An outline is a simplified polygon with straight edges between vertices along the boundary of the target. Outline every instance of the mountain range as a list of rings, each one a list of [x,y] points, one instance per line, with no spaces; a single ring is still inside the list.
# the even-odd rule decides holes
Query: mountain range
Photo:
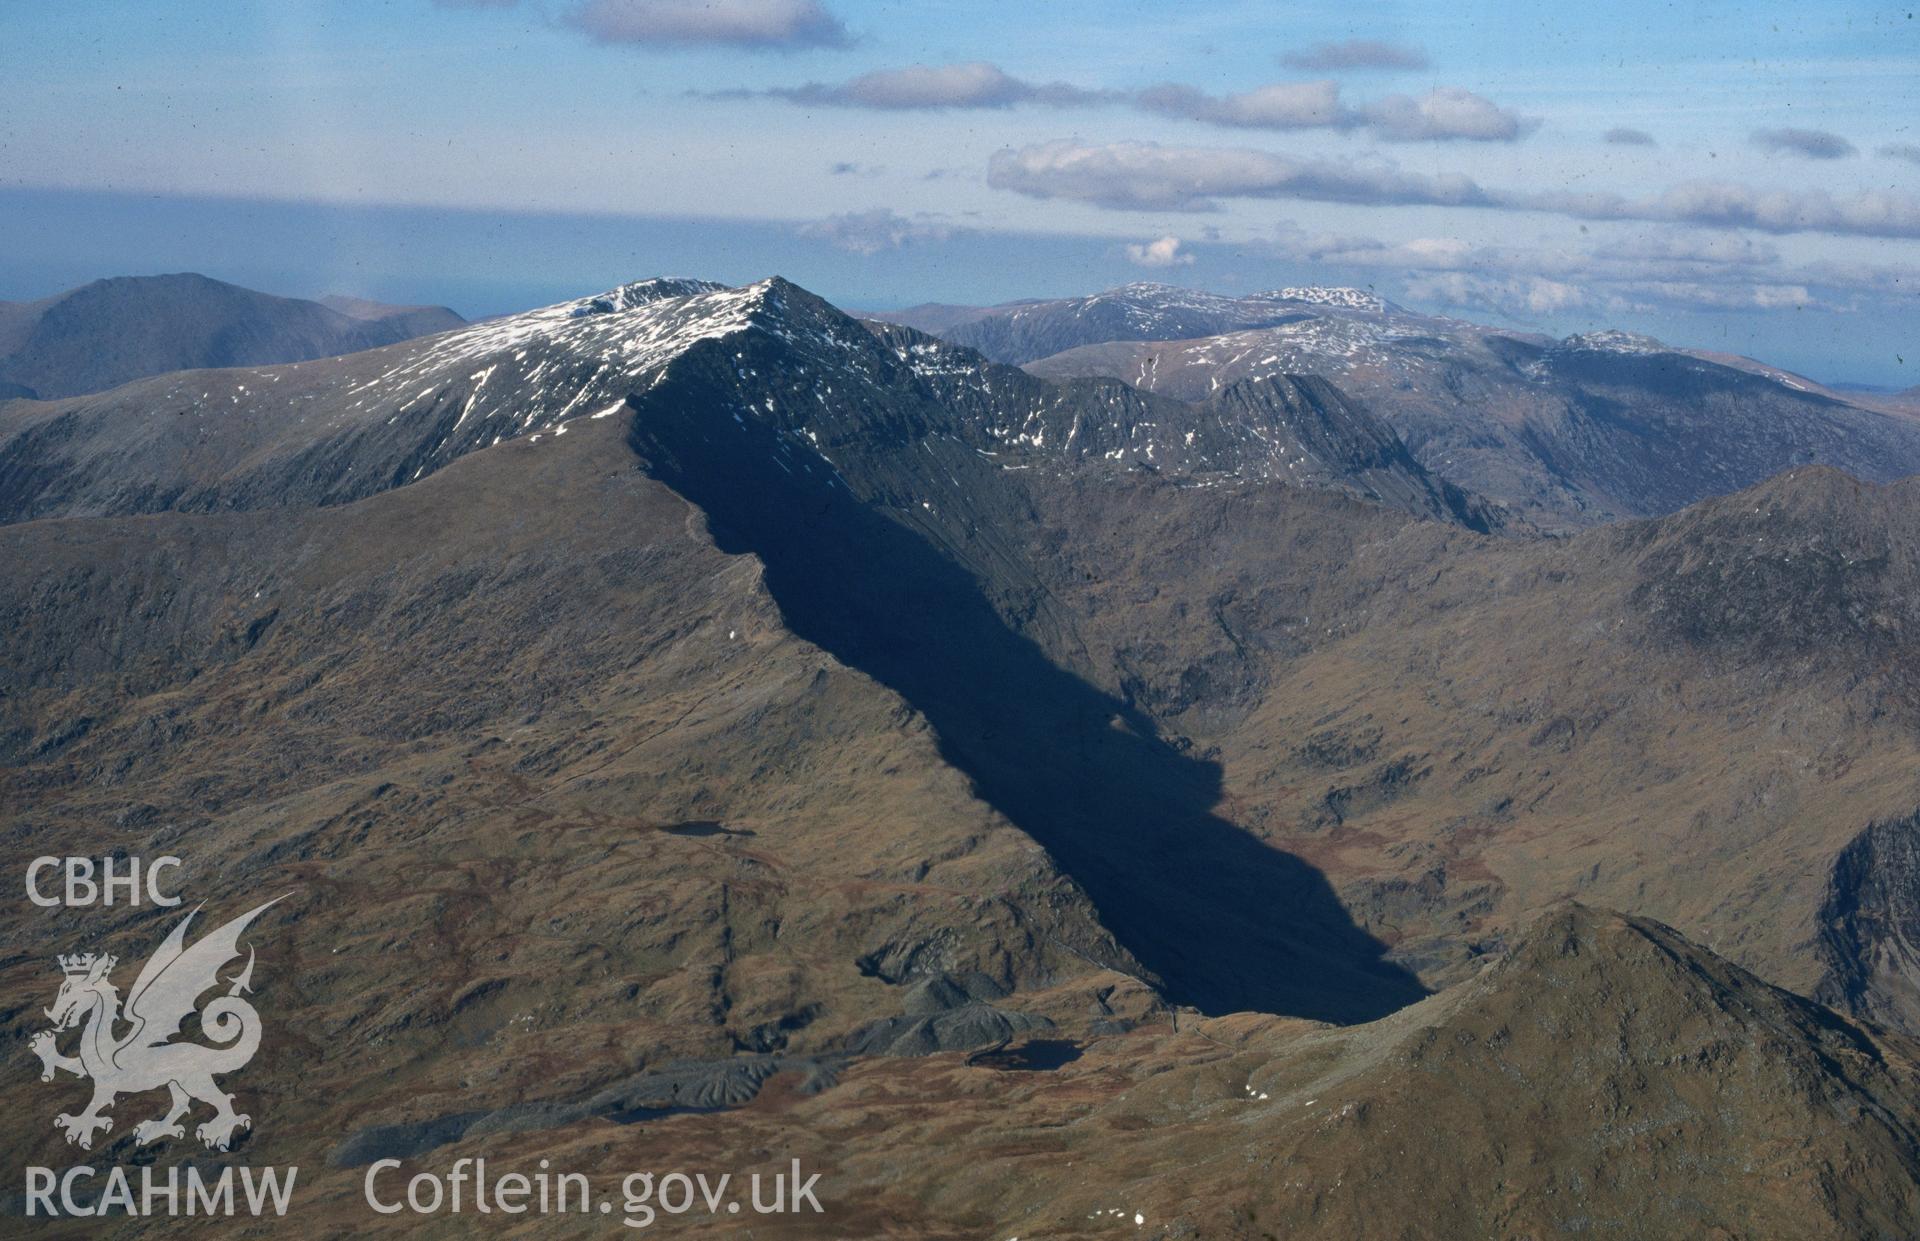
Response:
[[[1842,393],[1749,359],[1670,348],[1649,337],[1609,330],[1559,340],[1410,312],[1362,290],[1297,287],[1236,299],[1141,283],[1086,297],[969,310],[917,308],[891,316],[1045,377],[1113,376],[1144,390],[1193,400],[1243,379],[1294,373],[1321,374],[1357,404],[1392,426],[1426,467],[1548,529],[1571,530],[1633,516],[1655,516],[1755,483],[1792,466],[1823,462],[1870,481],[1891,481],[1920,470],[1920,418],[1901,398]]]
[[[1,753],[8,855],[179,853],[192,896],[222,910],[291,891],[261,922],[255,983],[270,1035],[239,1088],[255,1120],[242,1157],[311,1167],[314,1210],[349,1230],[373,1159],[476,1155],[591,1172],[800,1159],[824,1173],[822,1235],[1023,1236],[1900,1235],[1920,1228],[1915,898],[1920,888],[1920,493],[1890,456],[1859,472],[1792,458],[1808,435],[1902,451],[1899,417],[1669,350],[1533,341],[1499,382],[1592,401],[1659,389],[1677,411],[1607,435],[1704,436],[1726,407],[1795,424],[1762,446],[1636,475],[1604,434],[1559,475],[1517,429],[1507,469],[1454,472],[1419,420],[1368,395],[1367,366],[1213,372],[1199,386],[1061,369],[993,360],[958,339],[856,318],[775,278],[740,288],[666,279],[339,357],[146,377],[102,393],[0,403]],[[1288,289],[1262,310],[1197,300],[1161,321],[1179,333],[1403,330],[1405,311],[1343,295]],[[25,1040],[59,980],[53,924],[5,906],[0,1038]],[[1368,357],[1490,367],[1504,345],[1461,328],[1432,346],[1389,336]],[[96,947],[137,962],[165,927],[150,909],[92,911]],[[9,1129],[8,1156],[40,1165],[72,1156],[40,1120]],[[50,1118],[61,1095],[22,1073],[0,1087],[13,1115]],[[1482,484],[1533,470],[1545,491],[1503,494]],[[1642,516],[1596,525],[1599,496]],[[134,1153],[122,1126],[93,1158]]]

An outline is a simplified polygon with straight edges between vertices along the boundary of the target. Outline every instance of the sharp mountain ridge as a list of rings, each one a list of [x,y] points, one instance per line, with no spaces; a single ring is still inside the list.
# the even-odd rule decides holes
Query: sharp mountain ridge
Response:
[[[1046,382],[904,329],[864,326],[804,290],[776,278],[738,289],[687,280],[642,280],[602,294],[365,353],[285,366],[161,376],[95,396],[11,407],[0,431],[0,519],[19,520],[62,514],[241,509],[288,503],[341,503],[423,478],[461,455],[511,439],[563,435],[575,421],[611,416],[650,390],[670,366],[758,335],[785,343],[786,390],[736,402],[724,417],[774,425],[786,466],[831,472],[835,447],[882,437],[907,407],[930,451],[963,450],[998,469],[1156,470],[1204,483],[1261,478],[1343,490],[1420,515],[1489,530],[1505,521],[1497,510],[1428,473],[1392,433],[1323,382],[1282,377],[1253,381],[1198,404],[1154,396],[1113,381]],[[734,376],[744,390],[768,378],[750,367]],[[951,469],[941,490],[959,486]]]

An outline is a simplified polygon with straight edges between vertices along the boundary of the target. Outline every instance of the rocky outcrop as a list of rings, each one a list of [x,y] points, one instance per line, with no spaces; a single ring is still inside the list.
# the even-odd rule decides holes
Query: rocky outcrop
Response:
[[[1826,1002],[1903,1029],[1920,1029],[1920,813],[1868,826],[1834,861],[1827,900],[1820,910],[1820,950],[1829,971],[1816,993]]]

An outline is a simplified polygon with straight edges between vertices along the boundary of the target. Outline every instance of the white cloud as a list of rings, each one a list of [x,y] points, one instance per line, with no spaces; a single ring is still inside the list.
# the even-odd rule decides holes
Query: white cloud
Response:
[[[1189,253],[1183,252],[1181,239],[1172,235],[1168,235],[1147,243],[1129,243],[1124,248],[1129,261],[1139,266],[1163,268],[1194,263],[1194,257]]]
[[[905,217],[888,208],[876,208],[869,211],[842,213],[801,225],[798,230],[800,236],[824,240],[840,249],[864,255],[899,249],[914,243],[946,240],[955,230],[940,221],[925,217]]]
[[[1221,127],[1270,130],[1370,128],[1394,141],[1514,141],[1532,131],[1536,123],[1467,90],[1442,87],[1418,98],[1395,94],[1356,109],[1342,103],[1339,84],[1330,79],[1275,83],[1240,92],[1216,96],[1182,83],[1164,83],[1134,92],[1080,87],[1064,82],[1039,83],[1017,78],[990,62],[976,61],[941,65],[920,64],[872,71],[839,83],[816,82],[761,90],[727,89],[695,93],[714,98],[773,97],[800,104],[890,110],[999,109],[1026,104],[1053,106],[1125,105],[1150,113]]]
[[[1428,270],[1449,270],[1484,264],[1487,252],[1462,240],[1453,238],[1419,238],[1397,243],[1371,238],[1324,233],[1311,235],[1291,227],[1282,227],[1271,244],[1276,252],[1290,259],[1326,264],[1387,269]]]
[[[1393,167],[1328,160],[1296,160],[1248,149],[1180,147],[1138,142],[1091,145],[1064,140],[996,152],[989,160],[988,185],[1034,197],[1072,199],[1114,209],[1208,210],[1219,197],[1292,198],[1331,202],[1472,205],[1486,202],[1484,193],[1469,179],[1458,175],[1429,176],[1401,172]]]
[[[1515,141],[1536,129],[1537,123],[1468,90],[1450,87],[1437,88],[1418,98],[1394,94],[1352,109],[1341,102],[1339,84],[1331,80],[1277,83],[1241,93],[1213,96],[1188,86],[1169,83],[1142,90],[1132,97],[1133,104],[1142,110],[1223,127],[1280,130],[1318,128],[1354,129],[1366,128],[1391,141]]]
[[[1106,101],[1111,93],[1085,90],[1063,83],[1032,83],[1012,76],[987,61],[932,66],[917,64],[902,68],[870,72],[836,85],[816,82],[790,88],[775,88],[760,92],[725,91],[712,93],[726,98],[762,94],[804,104],[884,110],[999,109],[1026,102],[1060,106]]]
[[[1408,298],[1449,307],[1485,309],[1513,319],[1526,319],[1573,310],[1597,308],[1598,304],[1592,292],[1572,284],[1536,276],[1488,276],[1457,272],[1446,272],[1418,275],[1405,284]]]
[[[1781,266],[1778,250],[1762,241],[1730,234],[1700,234],[1675,229],[1617,238],[1588,250],[1473,245],[1457,238],[1421,238],[1395,242],[1366,237],[1307,233],[1287,224],[1278,230],[1268,248],[1284,260],[1379,272],[1378,282],[1397,285],[1406,300],[1471,311],[1489,311],[1521,322],[1575,310],[1612,312],[1814,309],[1844,311],[1857,307],[1860,297],[1896,297],[1914,274],[1891,268],[1845,269],[1829,265]]]
[[[1472,92],[1454,87],[1437,88],[1422,96],[1391,95],[1351,110],[1341,102],[1338,84],[1331,80],[1278,83],[1233,95],[1213,96],[1187,86],[1167,83],[1138,92],[1132,101],[1143,110],[1218,126],[1255,129],[1368,128],[1385,139],[1396,141],[1515,141],[1537,128],[1537,123]]]
[[[1790,127],[1755,130],[1751,140],[1763,149],[1810,159],[1827,160],[1845,158],[1858,153],[1853,144],[1840,135],[1825,131]]]
[[[1602,138],[1604,142],[1616,145],[1645,146],[1654,146],[1658,144],[1650,133],[1636,128],[1624,127],[1616,127],[1606,131]]]
[[[1362,113],[1380,136],[1394,141],[1514,141],[1536,127],[1537,122],[1496,105],[1492,101],[1462,88],[1439,87],[1416,99],[1401,95],[1390,96],[1366,106]]]
[[[1490,312],[1514,321],[1526,322],[1570,312],[1611,313],[1750,311],[1788,309],[1844,309],[1821,301],[1804,286],[1757,283],[1716,284],[1662,281],[1585,284],[1538,276],[1441,272],[1417,274],[1405,282],[1405,298],[1449,309]]]
[[[904,109],[938,107],[1004,106],[1028,97],[1031,88],[985,61],[943,66],[914,65],[903,69],[870,73],[853,79],[839,93],[847,100],[871,107]]]
[[[1338,85],[1333,80],[1273,84],[1247,92],[1214,97],[1187,86],[1169,83],[1143,90],[1133,98],[1137,106],[1151,112],[1221,126],[1272,129],[1282,129],[1348,126],[1356,119],[1340,105]]]
[[[1374,205],[1397,204],[1474,207],[1551,213],[1583,219],[1693,224],[1779,233],[1812,232],[1870,237],[1920,238],[1920,197],[1902,191],[1872,190],[1838,198],[1821,189],[1769,190],[1734,183],[1696,182],[1680,185],[1649,198],[1633,199],[1602,192],[1529,192],[1485,189],[1461,173],[1406,173],[1389,163],[1290,158],[1266,151],[1129,142],[1096,145],[1058,140],[995,153],[988,162],[988,185],[1036,198],[1080,201],[1112,209],[1210,211],[1222,198],[1289,199]]]
[[[1773,190],[1726,182],[1693,182],[1677,186],[1649,199],[1630,200],[1611,194],[1509,194],[1501,196],[1503,206],[1556,212],[1581,218],[1660,221],[1749,228],[1776,233],[1813,232],[1874,237],[1920,237],[1920,198],[1901,191],[1874,190],[1837,198],[1823,189]]]
[[[1292,68],[1314,71],[1333,71],[1353,69],[1423,69],[1430,64],[1427,55],[1417,47],[1377,40],[1354,39],[1341,42],[1322,43],[1302,53],[1285,54],[1278,58],[1282,64]]]
[[[563,19],[602,42],[680,46],[709,44],[771,49],[844,46],[852,41],[845,26],[816,0],[586,0],[568,11]]]
[[[1639,232],[1608,247],[1608,256],[1618,259],[1632,261],[1743,267],[1773,264],[1779,260],[1779,250],[1767,242],[1735,233],[1667,230]]]
[[[1640,283],[1627,282],[1619,286],[1622,294],[1692,309],[1722,310],[1839,309],[1821,302],[1804,284],[1752,283],[1709,284],[1696,282],[1657,281]]]

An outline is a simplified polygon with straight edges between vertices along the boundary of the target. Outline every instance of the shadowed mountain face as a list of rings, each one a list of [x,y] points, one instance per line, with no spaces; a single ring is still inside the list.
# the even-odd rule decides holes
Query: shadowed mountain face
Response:
[[[1920,815],[1872,825],[1853,840],[1834,862],[1828,898],[1821,910],[1824,951],[1831,967],[1818,992],[1820,999],[1906,1030],[1920,1029],[1920,891]]]
[[[358,351],[462,326],[465,320],[445,307],[399,307],[356,299],[332,298],[317,302],[268,295],[192,274],[106,279],[36,302],[0,303],[0,396],[34,396],[51,399],[105,390],[136,379],[172,371],[294,362]]]
[[[1872,824],[1906,819],[1920,802],[1920,702],[1914,483],[1870,488],[1829,470],[1803,470],[1672,516],[1549,541],[1480,539],[1430,524],[1380,528],[1366,516],[1254,491],[1064,490],[1048,495],[1038,539],[1062,559],[1055,594],[1078,619],[1077,633],[1166,732],[1220,762],[1231,818],[1326,873],[1357,920],[1432,986],[1465,977],[1522,911],[1563,895],[1640,910],[1681,926],[1762,975],[1810,994],[1835,968],[1823,916],[1840,853]],[[1890,913],[1857,924],[1893,949],[1887,983],[1899,988],[1897,944],[1913,924]],[[1878,947],[1855,958],[1872,974]]]
[[[1872,481],[1890,481],[1920,471],[1920,422],[1895,401],[1854,399],[1750,360],[1687,352],[1626,332],[1596,332],[1561,341],[1416,314],[1355,290],[1290,289],[1235,301],[1156,286],[1131,286],[1092,298],[1000,306],[938,328],[948,338],[1051,378],[1110,376],[1150,391],[1194,400],[1249,378],[1308,373],[1324,376],[1361,407],[1393,427],[1425,467],[1550,529],[1575,529],[1625,517],[1663,514],[1711,496],[1738,490],[1794,466],[1823,462]],[[1177,309],[1196,297],[1217,303],[1203,331],[1190,332]],[[1108,304],[1132,308],[1124,315],[1089,311]]]
[[[1591,1226],[1629,1235],[1900,1235],[1915,1223],[1913,1048],[1854,1017],[1912,1026],[1912,810],[1920,804],[1920,507],[1913,492],[1810,468],[1670,516],[1548,541],[1500,524],[1411,459],[1397,435],[1321,381],[1269,376],[1187,403],[1100,379],[1053,384],[907,331],[866,326],[777,279],[741,289],[663,280],[345,358],[145,380],[102,395],[0,406],[1,837],[15,871],[41,853],[180,853],[191,898],[236,911],[266,891],[295,894],[263,919],[255,983],[270,1035],[240,1088],[256,1121],[244,1157],[312,1168],[315,1217],[350,1226],[366,1162],[390,1153],[614,1170],[802,1157],[834,1186],[835,1235],[1104,1235],[1136,1214],[1179,1235],[1534,1235]],[[94,910],[86,942],[5,906],[0,1041],[28,1038],[60,977],[52,956],[83,947],[142,962],[169,923],[146,909]],[[51,1167],[74,1153],[39,1119],[6,1135],[8,1157]],[[0,1087],[11,1114],[48,1118],[71,1100],[25,1073]],[[1658,916],[1681,931],[1579,909],[1538,917],[1569,894]],[[132,1156],[131,1113],[92,1158]]]
[[[973,430],[979,447],[995,456],[1026,452],[1041,460],[1059,457],[1077,465],[1113,463],[1134,471],[1169,472],[1213,484],[1236,479],[1259,478],[1341,489],[1405,511],[1487,532],[1508,524],[1506,513],[1422,468],[1391,428],[1350,403],[1340,391],[1316,376],[1275,375],[1232,385],[1187,401],[1168,401],[1109,380],[1043,381],[1014,368],[986,363],[974,353],[898,325],[870,322],[868,326],[912,369],[948,414]]]
[[[1256,1008],[1342,1022],[1374,1018],[1423,994],[1409,973],[1379,961],[1383,947],[1353,928],[1320,874],[1210,813],[1219,796],[1218,770],[1168,748],[1143,713],[1056,664],[1032,636],[1017,631],[996,603],[1059,642],[1068,632],[1028,567],[1003,549],[1004,533],[1034,519],[1025,491],[969,447],[940,444],[937,430],[951,415],[899,375],[893,388],[836,386],[836,410],[825,443],[833,471],[795,470],[777,429],[715,420],[715,409],[758,408],[775,417],[796,406],[813,422],[806,366],[779,335],[763,335],[740,347],[709,345],[689,353],[636,405],[633,440],[651,473],[704,510],[723,549],[751,553],[767,566],[767,586],[795,631],[899,693],[934,725],[944,755],[971,778],[981,797],[1034,837],[1090,895],[1103,921],[1174,1000],[1217,1012]],[[875,505],[937,495],[904,523],[876,513]]]
[[[1045,845],[1064,885],[1088,892],[1113,940],[1085,931],[1017,949],[994,938],[966,958],[905,933],[858,956],[889,984],[987,959],[1007,982],[1051,967],[1009,962],[1061,951],[1157,978],[1171,996],[1221,1010],[1252,1005],[1350,1021],[1379,1014],[1423,990],[1349,922],[1319,875],[1211,814],[1218,772],[1165,746],[1142,714],[1082,678],[1089,671],[1023,542],[1031,489],[1069,472],[1097,486],[1129,476],[1130,461],[1082,446],[1069,431],[1047,443],[1045,418],[1087,425],[1127,390],[1111,383],[1058,388],[1010,371],[1019,391],[962,409],[943,403],[923,371],[931,364],[782,281],[746,289],[658,281],[399,348],[290,367],[146,381],[101,397],[15,408],[0,450],[0,473],[21,531],[57,528],[62,520],[206,514],[298,525],[307,504],[327,513],[406,493],[496,446],[544,452],[632,424],[649,469],[689,501],[729,554],[751,553],[795,635],[901,695],[989,809]],[[1282,438],[1303,490],[1370,494],[1394,478],[1415,511],[1438,510],[1443,495],[1386,435],[1347,418],[1320,429],[1314,405],[1283,402],[1246,414],[1250,426]],[[73,756],[125,741],[90,711],[55,696],[23,670],[10,752],[57,788]],[[302,627],[288,620],[315,605],[298,597],[225,610],[194,590],[185,599],[213,610],[234,658]],[[1269,442],[1211,417],[1194,438],[1220,451],[1202,481],[1254,482],[1277,471]],[[40,670],[70,666],[48,612],[81,607],[51,566],[16,610]],[[729,823],[727,812],[688,804],[667,820]],[[937,369],[951,381],[955,364],[995,379],[978,357],[941,356]],[[1206,412],[1149,397],[1143,408],[1165,420]],[[421,701],[459,700],[457,679]],[[397,732],[435,731],[431,712]],[[1370,446],[1350,458],[1343,436]],[[141,649],[173,632],[162,623]],[[462,729],[487,717],[460,711]],[[235,587],[206,584],[217,600]]]

